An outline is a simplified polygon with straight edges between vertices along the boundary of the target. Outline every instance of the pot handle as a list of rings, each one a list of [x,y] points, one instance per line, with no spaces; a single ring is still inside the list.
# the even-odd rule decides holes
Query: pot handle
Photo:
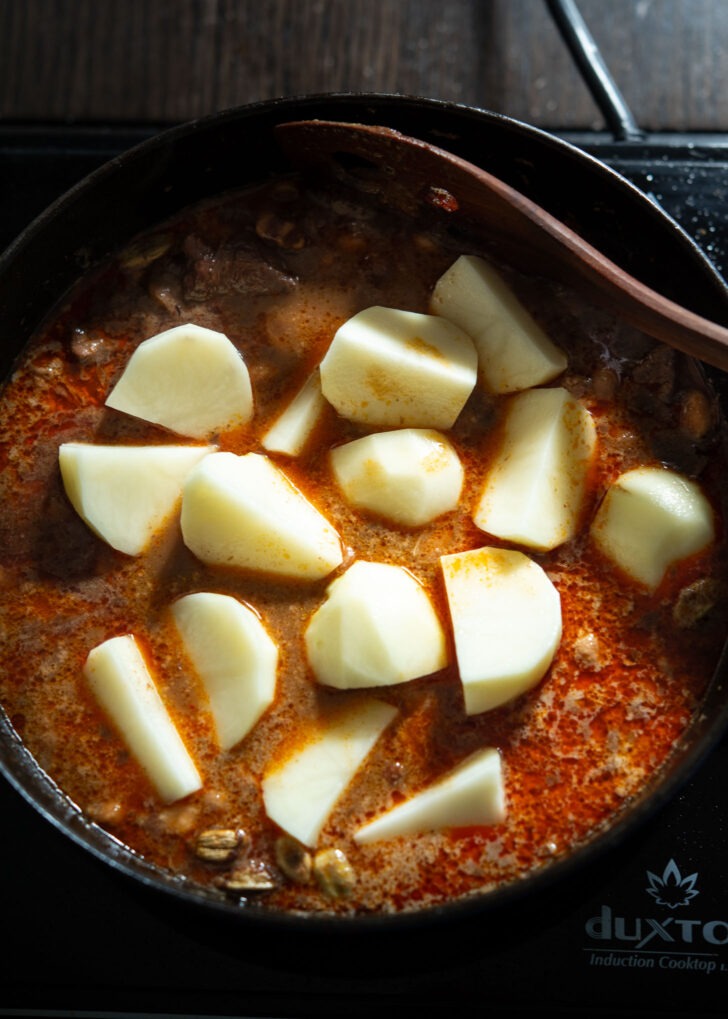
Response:
[[[601,111],[616,141],[636,141],[644,139],[645,135],[636,122],[602,57],[594,39],[574,0],[546,0],[550,13],[566,44],[584,80]]]

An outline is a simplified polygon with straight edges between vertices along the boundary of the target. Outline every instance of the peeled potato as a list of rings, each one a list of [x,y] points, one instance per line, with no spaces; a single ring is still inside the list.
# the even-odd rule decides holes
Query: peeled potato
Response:
[[[505,793],[500,755],[494,748],[487,748],[472,755],[437,782],[360,828],[354,835],[355,841],[362,845],[403,835],[410,835],[456,827],[489,826],[502,821],[505,816]]]
[[[254,452],[239,456],[229,452],[214,453],[191,472],[184,486],[181,513],[181,525],[184,542],[195,555],[206,563],[310,580],[320,579],[334,570],[343,560],[341,541],[335,529],[268,457]]]
[[[537,684],[547,671],[561,642],[562,622],[559,594],[543,569],[522,552],[508,549],[485,547],[440,557],[452,624],[457,662],[464,696],[466,714],[474,714],[495,708],[519,696]]]
[[[184,797],[201,788],[201,778],[161,698],[133,635],[128,634],[107,640],[90,651],[84,667],[84,675],[94,695],[117,727],[126,745],[149,777],[161,798],[168,803]]]
[[[703,549],[714,540],[715,534],[713,514],[710,504],[697,483],[668,469],[644,467],[625,472],[612,484],[600,506],[591,527],[592,538],[601,551],[626,573],[649,590],[655,590],[672,564]]]
[[[343,793],[385,729],[398,713],[394,707],[376,700],[367,700],[355,704],[343,713],[329,720],[279,766],[266,773],[262,783],[264,803],[267,815],[284,830],[305,845],[312,847],[316,845],[322,828]]]
[[[98,536],[119,551],[134,556],[143,552],[157,533],[169,522],[179,507],[184,482],[193,467],[217,447],[211,446],[175,446],[161,445],[139,446],[116,446],[69,442],[59,447],[59,463],[65,491],[75,510]]]
[[[248,370],[240,353],[225,334],[190,323],[168,329],[142,342],[131,356],[123,373],[106,400],[107,406],[165,427],[182,435],[203,439],[248,422],[253,415],[253,396]]]
[[[210,592],[197,592],[179,598],[172,606],[172,616],[194,667],[206,689],[220,747],[227,750],[239,743],[254,726],[275,697],[278,657],[278,649],[255,612],[232,596]]]
[[[338,329],[320,366],[322,392],[338,413],[345,418],[374,427],[426,427],[446,429],[453,425],[474,387],[477,376],[477,356],[472,340],[457,326],[441,317],[384,307],[374,306],[354,315]]]
[[[506,416],[502,445],[487,473],[473,517],[476,526],[488,534],[541,551],[550,550],[574,537],[579,525],[588,471],[596,448],[596,428],[590,412],[563,388],[530,389],[512,397]]]
[[[279,416],[271,425],[261,439],[261,443],[267,451],[293,456],[299,455],[304,448],[312,432],[320,419],[326,404],[321,389],[319,373],[315,371],[308,378]]]
[[[440,433],[429,429],[403,429],[371,434],[337,447],[331,451],[331,463],[334,476],[348,502],[355,507],[373,512],[404,526],[420,526],[455,508],[458,503],[464,479],[463,467],[455,450],[447,438]]]
[[[339,577],[329,585],[326,601],[313,613],[304,634],[308,660],[319,682],[340,689],[394,685],[436,672],[447,664],[446,640],[439,619],[425,590],[407,570],[395,565],[357,560]]]
[[[437,282],[431,300],[431,310],[457,324],[472,337],[478,352],[479,373],[489,391],[500,394],[519,391],[551,381],[565,370],[568,362],[565,354],[548,336],[497,271],[488,262],[477,256],[463,254]]]

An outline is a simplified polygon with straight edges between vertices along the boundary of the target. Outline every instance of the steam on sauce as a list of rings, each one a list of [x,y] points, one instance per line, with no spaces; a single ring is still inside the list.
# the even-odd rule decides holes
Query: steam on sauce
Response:
[[[104,401],[138,343],[186,320],[226,333],[244,354],[256,398],[251,423],[214,439],[235,454],[261,450],[260,439],[321,359],[337,327],[357,312],[373,304],[425,312],[433,285],[464,249],[445,234],[418,228],[346,195],[309,191],[293,178],[195,207],[136,243],[77,290],[29,346],[3,393],[0,405],[0,700],[32,754],[75,803],[113,835],[155,863],[232,895],[260,894],[273,910],[398,911],[459,898],[515,879],[589,839],[618,815],[663,765],[700,703],[724,640],[726,563],[723,542],[681,564],[651,596],[630,583],[594,551],[587,537],[588,523],[610,480],[634,465],[666,463],[699,480],[715,502],[722,463],[715,409],[709,395],[679,356],[550,284],[509,274],[509,281],[570,360],[560,383],[587,405],[598,425],[598,450],[578,537],[551,552],[534,555],[560,592],[564,633],[554,664],[537,688],[499,709],[466,717],[456,666],[401,685],[376,691],[399,712],[334,810],[320,837],[328,877],[314,879],[299,847],[279,843],[281,832],[264,815],[259,784],[266,769],[327,711],[354,701],[359,692],[327,690],[312,681],[301,634],[330,582],[294,583],[203,566],[184,546],[176,524],[158,535],[150,552],[134,559],[113,551],[91,533],[66,500],[57,467],[61,442],[168,443],[168,431],[104,408]],[[348,506],[332,482],[326,451],[367,432],[327,410],[301,456],[281,460],[291,478],[338,530],[349,557],[404,565],[422,582],[443,622],[448,618],[438,557],[487,543],[470,518],[486,467],[494,453],[507,398],[495,398],[477,387],[448,436],[463,462],[466,480],[458,509],[422,527],[402,530]],[[199,684],[170,621],[171,601],[198,589],[232,594],[257,610],[281,652],[276,701],[241,744],[220,754]],[[89,650],[107,638],[132,631],[140,641],[168,707],[204,779],[201,792],[164,807],[90,694],[81,674]],[[357,846],[351,836],[359,826],[438,778],[471,753],[487,745],[497,747],[503,759],[508,815],[502,824]],[[257,894],[234,883],[242,867],[265,877]]]

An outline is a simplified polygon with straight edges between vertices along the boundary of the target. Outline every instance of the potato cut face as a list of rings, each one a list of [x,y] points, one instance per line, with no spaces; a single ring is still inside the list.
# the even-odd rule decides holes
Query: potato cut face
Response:
[[[446,642],[443,628],[426,592],[408,571],[400,567],[384,563],[357,561],[329,585],[326,601],[314,612],[305,630],[305,643],[308,660],[318,681],[324,685],[345,689],[395,685],[439,671],[447,664]]]
[[[301,453],[325,410],[326,402],[321,391],[319,371],[315,370],[309,377],[287,406],[262,437],[261,444],[267,451],[296,457]]]
[[[477,376],[477,356],[472,340],[455,324],[437,316],[397,309],[375,306],[359,312],[338,328],[320,366],[322,393],[342,417],[374,427],[427,427],[445,430],[453,425],[474,387]]]
[[[93,693],[121,733],[123,740],[146,773],[163,801],[169,804],[200,789],[202,782],[194,762],[188,752],[159,694],[136,641],[131,634],[108,639],[89,653],[84,668],[84,675]]]
[[[533,687],[544,677],[559,646],[562,630],[561,608],[559,594],[541,567],[522,552],[508,549],[485,547],[441,557],[441,563],[452,624],[458,668],[463,689],[466,712],[471,715],[496,708],[514,699]]]
[[[232,596],[209,592],[200,592],[183,596],[172,605],[172,615],[187,652],[207,692],[220,748],[225,751],[238,744],[252,729],[275,696],[279,650],[256,613]]]
[[[505,790],[500,755],[495,748],[487,748],[472,755],[437,782],[380,816],[357,831],[354,836],[355,841],[362,845],[397,837],[450,828],[495,825],[505,818]]]
[[[431,311],[454,322],[473,338],[478,354],[479,373],[489,391],[498,394],[521,391],[553,380],[565,370],[568,362],[565,354],[551,339],[522,304],[497,271],[481,257],[462,254],[438,281],[433,292],[430,305]]]
[[[215,446],[115,446],[70,442],[59,446],[59,464],[65,491],[75,510],[99,537],[117,550],[134,557],[143,553],[157,533],[169,523],[178,510],[185,480],[195,465],[215,450]]]
[[[601,551],[628,575],[650,590],[655,590],[673,564],[707,547],[716,538],[712,508],[698,484],[670,470],[662,468],[639,468],[620,475],[609,489],[597,512],[591,528],[592,538]]]
[[[541,551],[553,549],[572,538],[578,529],[588,473],[596,448],[596,428],[590,412],[563,388],[530,390],[514,396],[507,411],[502,445],[487,475],[473,517],[475,525],[488,534]]]
[[[331,464],[335,479],[350,504],[407,527],[421,526],[458,506],[464,479],[464,471],[457,453],[446,437],[440,433],[430,429],[404,429],[372,434],[335,448],[331,453]]]
[[[181,435],[203,440],[248,422],[253,414],[253,396],[248,370],[240,353],[225,334],[187,322],[165,331],[142,342],[136,349],[106,401],[107,406],[164,427]]]
[[[211,564],[311,580],[321,579],[343,562],[341,542],[335,529],[266,456],[254,453],[239,455],[222,451],[213,455],[189,476],[184,487],[181,514],[181,526],[185,544],[199,559]]]
[[[314,847],[330,814],[381,735],[397,714],[396,708],[376,700],[365,700],[343,714],[333,718],[300,749],[295,751],[281,766],[265,775],[262,783],[264,804],[268,816],[285,831],[307,846]]]

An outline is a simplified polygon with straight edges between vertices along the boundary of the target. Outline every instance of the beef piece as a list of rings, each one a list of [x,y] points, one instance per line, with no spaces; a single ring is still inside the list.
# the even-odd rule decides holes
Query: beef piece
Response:
[[[252,296],[282,294],[295,287],[295,279],[282,268],[273,264],[269,254],[243,244],[224,244],[213,250],[197,237],[192,235],[185,240],[183,249],[188,261],[182,281],[185,301],[193,303],[204,302],[214,298],[234,294],[239,294]]]

